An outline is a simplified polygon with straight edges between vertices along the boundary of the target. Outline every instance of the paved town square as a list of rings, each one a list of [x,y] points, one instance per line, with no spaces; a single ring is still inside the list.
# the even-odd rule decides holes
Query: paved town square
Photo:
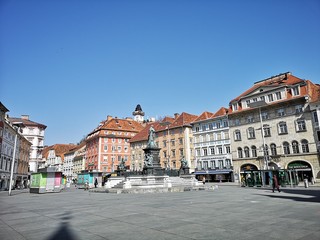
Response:
[[[12,196],[8,196],[8,192],[0,192],[0,235],[2,240],[23,239],[61,239],[88,239],[92,240],[105,239],[168,239],[172,240],[187,239],[306,239],[319,239],[320,233],[319,221],[320,217],[320,188],[286,188],[279,192],[272,193],[271,189],[243,188],[236,186],[227,186],[222,184],[218,186],[210,186],[207,190],[191,191],[179,193],[116,194],[106,193],[95,193],[72,187],[60,193],[36,194],[31,194],[26,190],[12,192]]]

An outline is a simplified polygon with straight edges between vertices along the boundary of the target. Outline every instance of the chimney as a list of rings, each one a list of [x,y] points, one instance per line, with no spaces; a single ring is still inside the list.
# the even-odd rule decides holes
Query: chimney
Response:
[[[176,119],[178,118],[180,114],[179,113],[175,113],[174,116],[175,120]]]
[[[107,117],[107,121],[111,120],[113,117],[109,115]]]
[[[29,120],[29,115],[21,115],[21,119],[28,120]]]

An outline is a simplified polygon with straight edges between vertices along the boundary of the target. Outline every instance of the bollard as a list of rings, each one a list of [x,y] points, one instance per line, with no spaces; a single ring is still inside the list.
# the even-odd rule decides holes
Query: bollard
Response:
[[[308,178],[304,179],[304,187],[307,188],[309,187],[308,179],[306,179]]]

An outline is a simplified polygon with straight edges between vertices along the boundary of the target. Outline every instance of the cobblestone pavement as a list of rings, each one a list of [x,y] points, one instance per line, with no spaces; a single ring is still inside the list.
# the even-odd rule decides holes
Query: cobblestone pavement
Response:
[[[60,193],[38,194],[31,194],[26,190],[19,191],[15,189],[12,196],[8,196],[8,192],[0,192],[0,236],[1,240],[24,239],[68,240],[87,239],[127,239],[131,240],[156,239],[180,240],[184,239],[261,239],[293,239],[306,239],[311,240],[320,238],[320,189],[286,188],[279,192],[272,193],[271,189],[245,188],[221,184],[218,186],[212,185],[205,190],[178,193],[142,194],[118,194],[96,193],[73,188],[64,191]]]

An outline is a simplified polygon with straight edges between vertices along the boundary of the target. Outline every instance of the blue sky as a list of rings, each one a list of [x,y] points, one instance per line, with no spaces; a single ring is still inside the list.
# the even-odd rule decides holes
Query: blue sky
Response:
[[[245,0],[241,1],[223,0],[109,0],[57,0],[53,1],[31,0],[1,0],[0,6],[0,101],[10,110],[9,115],[15,118],[27,113],[31,120],[47,125],[45,144],[50,145],[57,143],[76,143],[93,129],[108,115],[121,118],[131,116],[137,104],[140,104],[147,117],[161,117],[183,112],[198,115],[205,111],[216,112],[221,106],[228,107],[229,101],[236,97],[257,81],[288,71],[298,77],[320,83],[320,0],[291,0],[265,1]]]

